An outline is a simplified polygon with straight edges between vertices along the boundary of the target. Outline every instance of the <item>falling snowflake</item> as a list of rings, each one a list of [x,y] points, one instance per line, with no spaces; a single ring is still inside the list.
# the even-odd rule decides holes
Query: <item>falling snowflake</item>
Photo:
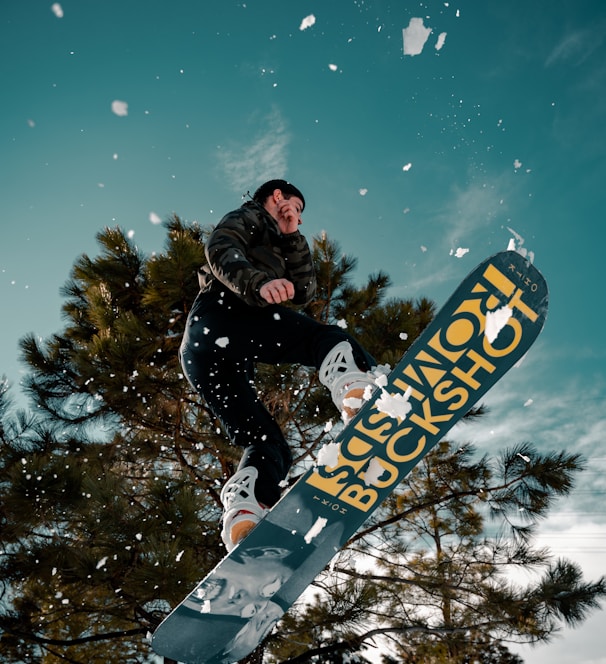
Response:
[[[128,115],[128,103],[124,101],[114,100],[111,105],[112,112],[118,116],[123,117]]]
[[[108,558],[109,557],[105,556],[98,561],[96,565],[96,569],[98,570],[102,568],[106,565]]]
[[[315,24],[316,20],[315,16],[312,14],[310,14],[303,19],[299,27],[299,30],[303,31],[310,27],[311,27]]]

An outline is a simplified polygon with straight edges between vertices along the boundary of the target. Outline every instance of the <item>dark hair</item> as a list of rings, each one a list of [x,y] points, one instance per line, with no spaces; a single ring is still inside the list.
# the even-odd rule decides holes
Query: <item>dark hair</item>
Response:
[[[278,188],[286,198],[290,198],[292,196],[297,196],[302,202],[304,210],[305,206],[305,200],[303,195],[299,189],[292,184],[282,179],[275,179],[266,182],[257,188],[253,196],[253,200],[261,204],[264,204],[268,197]]]

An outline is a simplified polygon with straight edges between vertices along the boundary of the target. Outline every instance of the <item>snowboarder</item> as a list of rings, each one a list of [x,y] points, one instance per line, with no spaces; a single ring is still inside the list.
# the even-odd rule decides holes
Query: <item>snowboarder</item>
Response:
[[[244,538],[280,497],[281,487],[292,462],[292,454],[280,428],[263,405],[254,388],[254,363],[259,362],[270,364],[295,363],[318,368],[320,382],[330,389],[333,401],[346,418],[352,416],[367,386],[375,387],[372,371],[375,361],[354,339],[338,326],[323,324],[284,304],[307,305],[316,293],[316,280],[311,252],[305,237],[298,231],[306,201],[300,190],[286,180],[265,181],[240,208],[225,215],[210,235],[205,246],[207,262],[199,271],[200,291],[190,311],[180,351],[180,359],[187,379],[203,398],[214,415],[219,419],[231,442],[244,448],[238,470],[223,487],[221,498],[224,507],[222,537],[228,551]]]

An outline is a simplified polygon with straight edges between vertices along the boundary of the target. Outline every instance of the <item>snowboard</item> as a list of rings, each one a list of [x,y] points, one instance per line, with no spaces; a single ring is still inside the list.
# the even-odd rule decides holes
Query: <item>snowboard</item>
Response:
[[[409,472],[471,407],[526,353],[541,331],[547,314],[548,294],[545,280],[535,266],[516,251],[503,251],[485,260],[468,275],[374,393],[331,444],[322,449],[316,465],[308,470],[268,513],[253,531],[202,580],[157,628],[151,640],[154,652],[186,664],[231,664],[250,654],[311,582]]]

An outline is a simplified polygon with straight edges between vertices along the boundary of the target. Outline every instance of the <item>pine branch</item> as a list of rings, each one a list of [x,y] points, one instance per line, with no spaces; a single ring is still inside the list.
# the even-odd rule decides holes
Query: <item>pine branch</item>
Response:
[[[477,496],[482,492],[481,488],[468,491],[456,491],[425,502],[416,504],[415,506],[406,510],[399,512],[388,518],[372,524],[366,528],[359,531],[352,537],[347,542],[344,546],[347,547],[369,535],[388,526],[409,518],[413,514],[420,512],[429,508],[449,501],[458,498],[473,496]]]
[[[148,629],[144,627],[92,635],[88,636],[71,639],[59,639],[39,636],[35,634],[23,632],[4,626],[3,630],[11,635],[25,640],[43,645],[60,646],[73,646],[102,641],[106,641],[129,637],[148,633]]]
[[[471,629],[482,629],[487,626],[480,624],[473,627],[432,628],[432,627],[419,625],[406,627],[389,627],[375,628],[364,633],[335,643],[310,649],[304,653],[282,661],[278,664],[302,664],[311,660],[316,657],[324,658],[329,655],[340,652],[357,652],[367,642],[378,636],[387,636],[397,634],[405,634],[418,633],[432,635],[465,634]]]

